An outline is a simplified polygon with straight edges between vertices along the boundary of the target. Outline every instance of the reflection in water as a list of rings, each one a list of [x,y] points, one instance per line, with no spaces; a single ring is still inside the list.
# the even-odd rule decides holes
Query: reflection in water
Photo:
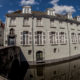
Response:
[[[28,70],[24,79],[25,80],[80,80],[80,59],[76,60],[73,61],[60,64],[53,65],[43,66],[39,66],[32,68],[28,69]]]

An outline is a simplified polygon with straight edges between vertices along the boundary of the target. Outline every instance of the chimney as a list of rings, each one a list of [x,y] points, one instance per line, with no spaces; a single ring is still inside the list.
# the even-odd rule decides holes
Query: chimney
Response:
[[[80,16],[77,16],[77,21],[80,21]]]
[[[51,8],[48,8],[47,11],[47,15],[51,15],[55,16],[55,9]]]
[[[31,6],[24,6],[22,10],[22,13],[25,13],[23,14],[27,13],[31,14]]]
[[[67,15],[68,19],[73,19],[72,14],[70,11]]]

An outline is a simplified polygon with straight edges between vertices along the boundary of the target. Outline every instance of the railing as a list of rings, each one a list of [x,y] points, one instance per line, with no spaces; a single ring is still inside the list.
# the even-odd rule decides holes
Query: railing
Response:
[[[20,48],[16,46],[10,46],[6,47],[1,47],[0,50],[0,75],[7,75],[7,74],[9,71],[12,65],[13,61],[17,59],[19,62],[20,64]]]
[[[6,79],[13,80],[23,80],[24,77],[26,73],[29,66],[27,61],[22,61],[25,60],[26,60],[24,55],[21,49],[19,48],[21,47],[15,46],[10,46],[6,47],[1,47],[0,50],[0,76],[6,77]]]

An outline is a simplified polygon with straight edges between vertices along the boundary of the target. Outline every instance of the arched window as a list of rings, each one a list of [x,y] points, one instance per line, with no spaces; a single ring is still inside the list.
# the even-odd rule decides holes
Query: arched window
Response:
[[[44,45],[45,43],[45,33],[41,31],[37,31],[36,33],[35,31],[35,44],[40,45]]]
[[[10,30],[10,35],[14,35],[15,33],[15,31],[12,27]]]

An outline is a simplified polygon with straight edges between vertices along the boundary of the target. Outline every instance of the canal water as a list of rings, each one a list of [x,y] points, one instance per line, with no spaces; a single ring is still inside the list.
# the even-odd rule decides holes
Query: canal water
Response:
[[[46,65],[39,66],[33,67],[32,67],[28,69],[25,75],[24,80],[80,80],[80,59],[76,59],[78,60],[74,60],[69,62],[57,64],[49,65],[44,66]]]

